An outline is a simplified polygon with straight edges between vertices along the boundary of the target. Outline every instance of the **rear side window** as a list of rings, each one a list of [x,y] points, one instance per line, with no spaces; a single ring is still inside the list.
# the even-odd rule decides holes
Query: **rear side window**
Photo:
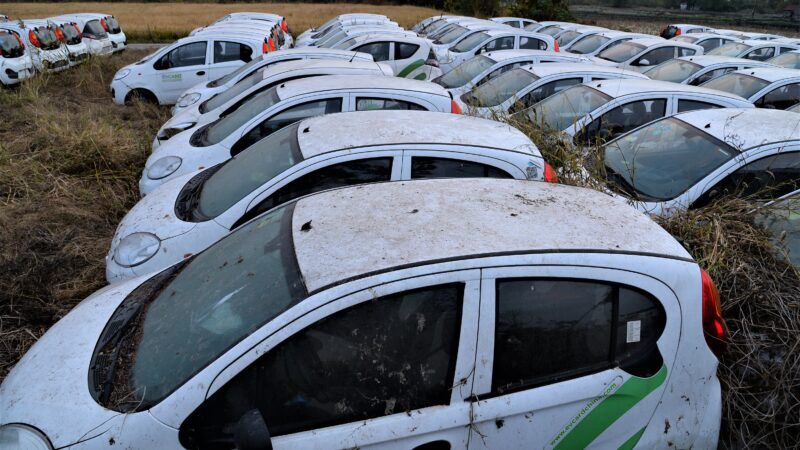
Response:
[[[593,281],[546,279],[508,279],[496,281],[496,316],[492,389],[493,395],[501,395],[582,376],[618,366],[637,376],[650,376],[659,370],[663,362],[657,347],[657,341],[665,326],[665,312],[658,301],[640,291],[613,284]]]
[[[427,109],[417,104],[405,101],[392,99],[372,98],[358,98],[356,102],[356,110],[359,111],[382,110],[420,110],[425,111]]]
[[[235,227],[277,206],[302,196],[328,189],[367,183],[390,181],[392,169],[392,158],[386,157],[350,161],[325,167],[302,176],[280,188],[249,211],[237,221]]]
[[[692,100],[680,99],[678,102],[678,112],[684,112],[696,110],[720,108],[721,106],[705,102]]]
[[[207,44],[204,40],[203,42],[196,42],[183,45],[176,48],[164,55],[155,63],[154,68],[157,70],[163,70],[173,68],[201,65],[205,64],[206,58],[206,50]]]
[[[219,445],[230,440],[230,428],[246,413],[259,410],[272,436],[279,436],[338,424],[361,421],[449,403],[456,361],[463,295],[463,284],[448,284],[376,298],[331,315],[285,340],[235,377],[198,408],[181,426],[180,441],[185,448],[227,448]]]
[[[386,61],[390,59],[389,42],[376,42],[374,43],[366,44],[358,47],[354,49],[354,51],[367,53],[372,55],[375,62]]]
[[[252,60],[253,49],[248,46],[240,43],[223,41],[214,41],[214,63],[220,63],[232,61],[241,61],[248,62]]]
[[[510,36],[496,39],[489,42],[481,48],[481,52],[488,52],[492,51],[514,49],[514,36]]]
[[[775,89],[759,99],[755,103],[756,107],[784,110],[792,106],[800,101],[800,83],[793,83]]]
[[[419,45],[406,43],[396,42],[395,45],[395,53],[394,60],[406,59],[410,58],[416,53],[419,48]]]
[[[539,39],[524,36],[520,36],[520,43],[519,48],[522,49],[543,50],[547,50],[547,43]]]
[[[421,157],[412,157],[411,170],[411,179],[426,178],[513,178],[510,174],[502,170],[492,166],[475,162],[443,158]]]

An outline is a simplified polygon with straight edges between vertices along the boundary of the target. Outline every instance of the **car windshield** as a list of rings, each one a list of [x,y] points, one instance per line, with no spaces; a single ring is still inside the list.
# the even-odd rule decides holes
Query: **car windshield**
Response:
[[[624,42],[614,46],[599,53],[598,57],[614,62],[619,63],[630,60],[644,51],[647,47],[641,44],[630,42]]]
[[[334,45],[332,48],[338,49],[342,49],[346,50],[350,49],[353,45],[355,45],[357,41],[357,40],[358,39],[355,37],[348,39],[339,43],[339,44]]]
[[[110,34],[117,34],[121,32],[121,29],[119,23],[116,18],[112,16],[109,16],[105,18],[108,29]]]
[[[751,48],[751,46],[743,43],[731,42],[705,53],[709,55],[714,55],[736,57],[742,54],[747,50]]]
[[[264,78],[264,69],[257,70],[243,78],[229,88],[214,95],[199,106],[200,112],[204,114],[221,106],[262,82]]]
[[[444,35],[454,28],[460,25],[450,23],[452,24],[447,24],[433,31],[426,36],[429,39],[435,40]]]
[[[208,83],[207,87],[218,87],[223,85],[237,77],[249,71],[254,67],[262,63],[264,59],[259,57],[252,60],[245,64],[240,66],[235,70],[227,74],[222,77],[212,81]]]
[[[528,116],[535,123],[553,130],[563,131],[588,114],[611,100],[611,97],[595,89],[585,85],[577,85],[555,94],[532,106]]]
[[[796,69],[800,69],[800,52],[786,52],[770,59],[765,62],[786,68]]]
[[[778,201],[760,210],[756,217],[756,223],[768,230],[773,237],[773,241],[777,247],[781,250],[788,259],[790,263],[796,266],[800,266],[800,196],[796,195]]]
[[[560,35],[557,40],[560,46],[563,46],[571,42],[576,38],[582,34],[576,31],[567,31]]]
[[[666,81],[680,83],[687,79],[692,75],[703,68],[701,66],[691,62],[679,59],[672,59],[654,67],[646,72],[645,75],[654,80]]]
[[[569,48],[569,52],[579,54],[587,54],[592,53],[610,40],[611,38],[600,35],[589,35],[579,40]]]
[[[16,36],[4,31],[0,31],[0,53],[5,57],[18,57],[24,55],[24,47],[20,43]]]
[[[89,20],[84,26],[83,34],[85,38],[96,39],[102,39],[108,37],[107,33],[101,25],[99,20]]]
[[[564,29],[557,25],[552,25],[543,28],[537,32],[551,36],[554,36],[563,31],[563,30]]]
[[[480,107],[489,107],[496,106],[517,95],[522,89],[538,80],[539,78],[523,68],[515,68],[500,75],[475,88],[471,91],[466,93],[461,97],[464,102],[471,106]]]
[[[192,145],[199,146],[207,146],[216,144],[222,141],[235,131],[260,114],[278,103],[280,99],[277,93],[278,86],[276,86],[255,95],[244,102],[234,111],[230,114],[222,117],[207,126],[202,128],[195,132],[191,139]]]
[[[754,76],[738,73],[729,73],[702,84],[701,86],[707,88],[715,89],[731,93],[742,97],[748,99],[753,95],[758,92],[770,83]]]
[[[460,87],[465,85],[486,70],[492,67],[495,63],[495,61],[483,55],[478,55],[457,66],[452,70],[446,74],[435,79],[435,82],[447,89]]]
[[[462,40],[451,49],[453,52],[460,53],[466,52],[475,49],[478,45],[482,43],[489,38],[489,35],[483,32],[477,32]]]
[[[198,211],[202,217],[214,218],[228,209],[257,188],[268,182],[281,173],[303,160],[299,147],[297,136],[298,122],[284,128],[255,143],[223,164],[216,172],[203,183],[198,204]]]
[[[676,118],[667,118],[638,129],[608,144],[604,150],[605,154],[604,158],[608,181],[615,187],[642,201],[665,201],[677,197],[724,163],[736,156],[738,152],[726,144]]]
[[[322,39],[315,44],[320,47],[328,47],[330,44],[340,42],[343,38],[347,37],[347,33],[343,31],[338,32],[333,34]]]
[[[467,28],[460,26],[456,25],[446,33],[437,38],[434,42],[434,44],[450,44],[465,34],[468,30]]]

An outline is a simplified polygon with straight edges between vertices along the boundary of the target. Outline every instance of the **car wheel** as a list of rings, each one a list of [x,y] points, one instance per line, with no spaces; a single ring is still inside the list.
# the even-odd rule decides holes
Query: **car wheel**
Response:
[[[156,96],[151,92],[145,89],[134,89],[127,94],[125,100],[125,104],[128,105],[136,101],[140,101],[148,103],[158,104],[158,100]]]

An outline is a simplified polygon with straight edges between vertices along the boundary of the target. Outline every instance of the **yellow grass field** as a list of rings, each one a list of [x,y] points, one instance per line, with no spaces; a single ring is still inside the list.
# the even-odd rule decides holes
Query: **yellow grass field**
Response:
[[[43,18],[73,12],[99,12],[113,14],[118,18],[124,31],[134,37],[145,36],[155,31],[158,35],[169,34],[179,35],[187,33],[194,28],[204,25],[227,13],[239,11],[264,12],[276,13],[285,16],[294,33],[299,33],[309,28],[319,25],[337,14],[360,12],[385,14],[404,27],[409,27],[426,17],[442,13],[430,8],[407,6],[353,4],[344,3],[334,4],[253,3],[239,4],[195,3],[127,3],[93,2],[91,3],[7,3],[0,5],[0,14],[4,14],[17,18]]]

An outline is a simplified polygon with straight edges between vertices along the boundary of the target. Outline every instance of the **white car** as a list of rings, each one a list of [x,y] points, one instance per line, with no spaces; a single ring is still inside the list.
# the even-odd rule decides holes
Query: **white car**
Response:
[[[744,40],[778,40],[787,39],[783,36],[773,34],[752,32],[745,32],[737,30],[723,29],[713,29],[711,32],[724,35],[733,37],[737,39]]]
[[[524,66],[510,70],[463,94],[455,100],[462,104],[462,110],[475,115],[488,118],[502,117],[533,105],[574,85],[599,80],[622,79],[649,79],[644,75],[637,72],[610,67],[578,63],[552,63]]]
[[[617,31],[604,31],[599,33],[585,36],[575,41],[568,49],[564,49],[565,52],[587,56],[594,56],[607,49],[624,42],[640,38],[651,38],[652,36],[642,34]]]
[[[292,61],[307,60],[328,60],[373,62],[372,55],[364,53],[322,48],[304,47],[270,52],[257,57],[233,71],[217,79],[206,82],[201,82],[187,90],[179,96],[172,110],[173,116],[192,105],[200,103],[221,92],[226,91],[242,80],[256,72],[271,67],[276,64]]]
[[[526,30],[548,35],[554,37],[558,34],[567,29],[579,27],[584,25],[578,23],[558,21],[543,21],[535,25],[529,25],[525,28]]]
[[[721,390],[716,371],[727,337],[715,284],[674,238],[643,214],[619,200],[593,190],[555,184],[510,180],[443,179],[388,183],[331,190],[296,200],[255,219],[207,250],[160,273],[108,287],[87,298],[49,330],[14,367],[0,387],[1,438],[18,439],[45,448],[108,449],[110,442],[123,448],[256,448],[260,449],[431,448],[716,448],[721,418]]]
[[[752,103],[734,94],[707,88],[653,80],[624,79],[596,81],[570,87],[521,112],[527,115],[533,123],[560,133],[580,146],[609,141],[642,125],[667,116],[686,111],[720,108],[753,108]]]
[[[77,25],[81,34],[82,41],[87,45],[89,53],[93,55],[109,55],[113,53],[114,48],[108,33],[101,23],[99,18],[94,18],[79,14],[67,14],[49,18],[57,22],[72,22]]]
[[[747,99],[760,108],[781,109],[786,109],[796,103],[800,102],[800,71],[793,69],[763,67],[736,71],[704,83],[703,87],[732,93]]]
[[[55,33],[57,38],[66,49],[67,53],[69,66],[73,67],[78,65],[85,61],[89,56],[88,46],[82,40],[81,33],[74,22],[65,22],[55,19],[44,19],[40,20],[25,20],[27,27],[51,27]]]
[[[450,48],[435,54],[443,73],[447,73],[463,62],[479,54],[500,50],[524,49],[558,51],[558,43],[550,36],[509,27],[505,29],[498,29],[483,31],[472,35]]]
[[[191,172],[158,187],[137,203],[119,224],[106,259],[106,278],[112,283],[160,270],[181,261],[185,255],[198,253],[254,217],[301,196],[327,189],[367,183],[428,178],[464,178],[489,177],[555,181],[554,172],[543,160],[534,143],[521,132],[504,124],[468,116],[418,111],[370,111],[326,115],[294,123],[255,143],[231,159],[202,171]]]
[[[651,79],[692,85],[696,86],[723,75],[738,70],[759,67],[772,67],[770,63],[747,59],[712,55],[702,55],[698,56],[681,57],[667,61],[644,72]]]
[[[406,31],[394,22],[377,21],[368,23],[356,23],[352,24],[348,23],[338,25],[332,28],[329,28],[327,32],[316,34],[319,37],[312,40],[304,40],[301,46],[331,46],[342,41],[341,37],[346,35],[349,31],[365,29],[371,29],[379,31]],[[414,33],[410,31],[408,33]]]
[[[446,88],[456,98],[478,86],[514,68],[533,64],[556,63],[589,63],[588,59],[579,55],[574,55],[563,52],[557,52],[537,50],[499,50],[478,55],[464,62],[446,74],[437,78],[432,81]]]
[[[660,33],[660,37],[666,39],[670,39],[676,36],[690,34],[714,32],[716,31],[711,28],[703,26],[691,24],[670,24],[663,28]]]
[[[34,72],[34,68],[33,63],[29,54],[23,43],[22,39],[16,32],[0,28],[0,86],[7,86],[17,84],[31,77]]]
[[[419,80],[430,80],[437,77],[442,73],[431,49],[429,41],[418,37],[405,36],[378,33],[372,34],[358,35],[339,44],[334,48],[371,54],[375,62],[382,62],[390,66],[397,77],[408,78]]]
[[[323,48],[334,48],[339,44],[356,36],[366,34],[374,34],[378,33],[412,37],[417,37],[416,33],[399,28],[395,28],[369,25],[363,26],[354,26],[346,28],[330,36],[321,39],[311,46]]]
[[[221,17],[211,24],[213,25],[232,20],[250,20],[257,21],[278,22],[281,31],[280,35],[286,42],[289,48],[295,46],[290,27],[285,17],[276,14],[252,12],[234,12]]]
[[[83,13],[81,14],[86,20],[99,19],[100,24],[107,33],[112,45],[112,51],[115,53],[123,51],[127,46],[127,38],[118,21],[115,16],[106,14],[96,13]]]
[[[411,30],[421,35],[422,36],[426,34],[426,30],[436,23],[442,21],[447,18],[454,17],[465,17],[461,16],[443,15],[443,14],[428,17],[415,24],[411,29]]]
[[[55,72],[67,69],[69,65],[68,52],[56,35],[54,26],[42,25],[44,26],[28,26],[22,21],[16,22],[0,22],[0,31],[6,31],[20,37],[28,54],[31,59],[35,70],[39,72]]]
[[[174,104],[179,96],[188,88],[202,82],[218,78],[259,56],[263,53],[263,41],[254,36],[230,34],[201,34],[194,36],[180,39],[174,43],[159,50],[137,62],[124,67],[116,73],[110,87],[115,104],[124,105],[136,96],[165,105]]]
[[[234,33],[241,34],[255,34],[264,39],[267,46],[264,52],[274,51],[290,47],[283,37],[281,38],[282,32],[278,23],[272,22],[243,20],[239,21],[231,20],[199,29],[194,32],[191,36],[206,34]]]
[[[763,61],[786,52],[800,49],[800,45],[783,42],[760,40],[744,40],[746,41],[731,42],[709,52],[707,54],[714,55],[736,57]]]
[[[490,21],[460,21],[452,23],[436,33],[425,37],[431,41],[433,49],[436,54],[442,54],[462,41],[477,33],[489,30],[498,29],[509,29],[509,27],[502,24]]]
[[[665,61],[679,57],[701,55],[705,53],[702,46],[653,37],[633,39],[614,46],[599,53],[593,60],[597,64],[607,65],[642,72]]]
[[[723,195],[737,195],[762,200],[773,200],[800,187],[800,132],[800,115],[785,111],[756,109],[717,109],[704,111],[687,112],[646,125],[604,146],[604,162],[611,187],[634,200],[634,207],[652,214],[669,215],[679,210],[704,206]]]
[[[608,31],[612,31],[606,28],[593,26],[578,26],[566,29],[554,36],[559,45],[560,50],[564,51],[569,49],[574,43],[586,37],[602,33]]]
[[[776,66],[793,69],[800,69],[800,50],[792,50],[781,54],[765,61],[765,62]]]
[[[732,42],[739,42],[739,40],[733,37],[721,35],[713,33],[694,33],[690,34],[680,35],[670,39],[679,42],[683,42],[698,45],[704,48],[704,53],[708,53],[710,51]]]
[[[444,88],[433,83],[385,76],[335,75],[294,80],[286,82],[257,94],[245,102],[235,111],[201,127],[181,132],[162,143],[149,157],[139,183],[140,192],[145,195],[162,184],[179,176],[226,161],[254,143],[280,129],[305,118],[341,112],[381,109],[411,109],[460,113]]]
[[[500,23],[516,28],[524,28],[529,25],[533,25],[539,23],[536,21],[531,19],[518,17],[494,17],[489,19],[489,20]]]
[[[296,46],[303,46],[312,44],[318,39],[327,34],[349,26],[358,25],[369,25],[367,24],[378,25],[382,24],[392,27],[398,27],[399,25],[384,15],[372,14],[345,14],[335,17],[316,29],[312,29],[300,34],[296,40]]]
[[[442,30],[442,28],[456,21],[469,20],[474,20],[475,17],[450,15],[443,15],[434,17],[433,20],[427,19],[423,22],[429,21],[425,25],[418,29],[416,25],[412,30],[418,33],[422,37],[428,37],[437,33]]]
[[[221,91],[204,101],[189,106],[168,120],[160,129],[153,143],[153,152],[163,143],[178,133],[188,130],[194,130],[217,120],[222,116],[229,115],[244,105],[256,95],[277,85],[291,80],[328,75],[374,75],[393,76],[392,69],[383,64],[368,61],[332,60],[299,60],[286,62],[254,72],[248,77],[243,79],[226,90]]]

